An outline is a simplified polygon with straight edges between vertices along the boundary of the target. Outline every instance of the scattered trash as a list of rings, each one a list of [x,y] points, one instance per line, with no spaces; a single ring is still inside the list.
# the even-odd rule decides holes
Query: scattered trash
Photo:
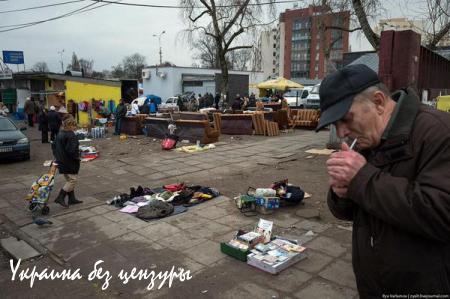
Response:
[[[129,137],[127,135],[123,134],[121,134],[119,138],[121,141],[125,140]]]
[[[305,233],[305,236],[314,236],[315,235],[314,232],[313,233],[310,229],[309,231]]]
[[[185,144],[189,144],[190,143],[189,140],[182,140],[181,143]]]
[[[215,145],[213,144],[209,144],[202,147],[202,146],[193,145],[191,146],[185,146],[175,149],[178,151],[179,151],[187,153],[191,153],[200,152],[215,148]]]
[[[329,149],[308,149],[310,150],[306,150],[305,152],[310,154],[323,155],[329,155],[334,152],[335,152],[335,150]]]
[[[44,160],[43,166],[46,167],[50,167],[51,166],[53,161],[51,160],[46,160],[45,162]]]
[[[46,219],[40,218],[36,218],[34,215],[32,216],[33,222],[34,223],[39,226],[50,225],[54,224],[53,223],[52,221]]]
[[[312,155],[310,155],[306,157],[306,159],[310,159],[316,157]]]
[[[208,292],[208,290],[205,290],[201,291],[202,294],[204,294]]]

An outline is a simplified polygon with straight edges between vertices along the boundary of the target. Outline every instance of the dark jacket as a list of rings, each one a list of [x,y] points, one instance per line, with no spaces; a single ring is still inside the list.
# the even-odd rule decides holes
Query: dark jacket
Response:
[[[143,114],[149,114],[150,110],[148,104],[143,104],[140,108],[140,113]]]
[[[59,130],[60,127],[62,122],[61,118],[58,112],[54,111],[55,110],[50,110],[48,113],[48,123],[50,130]]]
[[[54,143],[53,144],[53,150],[56,161],[58,165],[59,172],[62,174],[78,174],[80,168],[80,164],[79,143],[78,139],[73,131],[68,131],[62,130],[58,134]]]
[[[38,117],[39,125],[39,129],[44,131],[48,131],[49,127],[48,118],[48,114],[43,111],[42,110]]]
[[[27,99],[24,105],[24,112],[29,115],[31,115],[35,113],[35,105],[34,101],[28,100]]]
[[[116,109],[116,111],[115,115],[116,119],[118,118],[122,118],[126,115],[127,109],[124,104],[119,104]]]
[[[422,105],[412,90],[395,92],[392,97],[397,101],[397,106],[383,136],[381,144],[376,149],[362,153],[368,162],[357,174],[348,186],[348,199],[340,199],[330,190],[328,197],[328,204],[332,213],[338,218],[353,221],[353,265],[359,293],[361,298],[381,298],[382,294],[450,294],[450,115]]]
[[[239,97],[238,97],[233,101],[232,105],[232,109],[235,110],[240,110],[242,106],[243,102],[241,98]]]

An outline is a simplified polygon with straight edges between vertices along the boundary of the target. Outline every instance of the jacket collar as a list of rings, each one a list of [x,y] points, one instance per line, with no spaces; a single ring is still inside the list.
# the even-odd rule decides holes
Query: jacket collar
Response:
[[[410,136],[420,105],[419,98],[413,90],[408,88],[397,91],[392,94],[392,99],[397,102],[396,107],[382,137],[382,143],[374,152],[375,156],[372,163],[376,166],[381,166],[402,160],[408,159],[413,157],[411,145],[409,142]]]

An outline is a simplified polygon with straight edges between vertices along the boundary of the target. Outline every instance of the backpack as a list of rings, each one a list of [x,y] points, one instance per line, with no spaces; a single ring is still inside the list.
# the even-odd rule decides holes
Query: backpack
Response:
[[[304,192],[300,187],[296,186],[289,186],[289,184],[286,188],[286,194],[282,197],[280,198],[282,199],[281,203],[285,203],[285,205],[296,205],[300,203],[304,198]]]

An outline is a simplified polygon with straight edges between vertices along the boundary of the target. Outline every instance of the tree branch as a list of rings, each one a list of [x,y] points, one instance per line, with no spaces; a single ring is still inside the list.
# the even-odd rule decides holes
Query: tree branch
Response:
[[[194,23],[204,15],[207,13],[209,13],[209,10],[206,10],[201,13],[201,14],[194,18],[192,18],[192,11],[191,14],[189,16],[190,21],[193,23]]]
[[[252,46],[235,46],[237,47],[228,48],[227,52],[229,52],[240,49],[249,49],[254,47]]]
[[[437,43],[450,31],[450,23],[449,21],[446,25],[441,28],[439,32],[434,35],[432,39],[427,45],[428,48],[432,49],[432,50],[436,48]]]
[[[335,30],[339,30],[348,32],[352,32],[360,30],[362,30],[362,27],[358,27],[353,29],[347,29],[342,27],[334,26],[327,26],[326,25],[325,30],[330,30],[328,29]]]
[[[378,50],[380,42],[380,38],[371,28],[367,18],[367,15],[364,10],[361,0],[352,0],[353,7],[361,27],[366,37],[370,43],[374,48],[374,49]]]

